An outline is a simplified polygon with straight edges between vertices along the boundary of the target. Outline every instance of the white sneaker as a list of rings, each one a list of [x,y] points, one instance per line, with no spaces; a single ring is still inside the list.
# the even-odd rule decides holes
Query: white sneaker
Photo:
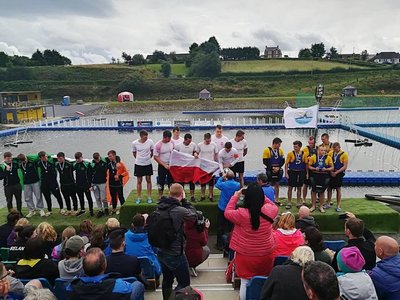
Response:
[[[120,210],[118,209],[117,208],[116,215],[119,215],[120,214]]]
[[[66,210],[64,209],[60,209],[60,213],[61,215],[65,215],[66,214]]]
[[[26,218],[30,218],[36,214],[37,213],[33,210],[34,211],[29,211],[29,212],[26,216]]]
[[[45,213],[45,217],[47,217],[51,216],[52,212],[48,211],[49,212]]]
[[[39,214],[40,212],[40,217],[45,217],[46,216],[46,212],[45,214],[44,210],[40,210]]]

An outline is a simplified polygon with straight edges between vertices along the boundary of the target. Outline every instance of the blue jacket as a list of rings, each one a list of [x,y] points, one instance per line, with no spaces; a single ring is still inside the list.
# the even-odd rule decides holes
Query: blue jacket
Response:
[[[125,249],[125,253],[129,255],[133,255],[137,257],[148,257],[154,264],[155,272],[158,277],[161,273],[161,267],[159,262],[148,240],[148,236],[147,232],[134,232],[130,230],[125,233],[125,241],[126,245]]]
[[[217,182],[215,186],[220,190],[221,190],[220,196],[218,204],[218,208],[222,211],[225,211],[225,209],[230,199],[234,194],[236,191],[240,190],[240,183],[232,179],[226,180],[223,179],[223,177],[220,177]]]
[[[73,279],[66,289],[68,299],[79,299],[83,300],[98,299],[118,299],[125,300],[131,299],[131,295],[133,290],[133,287],[131,283],[121,280],[123,279],[116,278],[120,274],[112,273],[89,277],[81,277]]]
[[[398,255],[383,259],[377,263],[376,267],[374,267],[370,273],[370,278],[371,276],[373,282],[379,299],[382,300],[391,300],[400,299],[400,253]]]
[[[263,191],[265,196],[270,200],[273,202],[275,202],[275,195],[274,188],[268,184],[264,185],[263,184],[262,189]]]

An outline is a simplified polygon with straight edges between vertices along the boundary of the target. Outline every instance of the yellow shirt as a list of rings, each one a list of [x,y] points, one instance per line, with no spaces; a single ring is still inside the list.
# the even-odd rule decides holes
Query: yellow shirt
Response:
[[[308,158],[308,166],[312,166],[317,163],[317,155],[315,154],[313,155],[312,156]],[[325,165],[329,167],[333,166],[333,161],[331,156],[327,155],[325,161]]]
[[[267,159],[271,158],[271,151],[269,147],[268,147],[264,149],[263,154],[263,159]],[[279,148],[279,156],[284,157],[284,152],[282,148]]]
[[[338,155],[341,154],[339,159],[340,163],[344,164],[344,163],[349,161],[348,153],[342,150],[340,150],[338,154]],[[332,151],[334,150],[330,151],[328,155],[333,159],[334,157],[334,151]]]
[[[294,162],[296,158],[293,152],[294,151],[290,151],[287,155],[285,164],[286,163],[287,164]],[[308,158],[308,157],[304,151],[303,152],[302,161],[307,164]]]

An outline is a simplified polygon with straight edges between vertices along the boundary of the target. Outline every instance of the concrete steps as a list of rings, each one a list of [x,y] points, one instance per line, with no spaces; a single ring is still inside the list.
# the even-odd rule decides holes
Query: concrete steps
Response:
[[[238,299],[239,295],[239,291],[233,289],[232,284],[227,284],[225,280],[225,272],[227,265],[227,259],[223,258],[222,254],[210,254],[209,258],[206,261],[196,268],[198,277],[191,277],[191,286],[199,290],[203,293],[205,299],[221,300],[232,299]],[[162,299],[161,287],[155,291],[151,292],[150,291],[145,293],[145,300],[156,300]]]

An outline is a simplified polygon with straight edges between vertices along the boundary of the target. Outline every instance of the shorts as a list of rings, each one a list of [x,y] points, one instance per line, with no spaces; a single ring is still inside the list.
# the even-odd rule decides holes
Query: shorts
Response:
[[[329,187],[333,189],[341,187],[343,182],[343,178],[345,174],[343,172],[338,174],[334,177],[331,176],[330,178]]]
[[[311,173],[310,178],[311,186],[312,188],[312,192],[319,193],[324,193],[328,186],[329,186],[330,176],[329,174],[325,173]]]
[[[208,186],[207,185],[211,187],[215,185],[215,176],[213,176],[209,182],[204,184],[201,184],[201,188],[202,187]]]
[[[153,175],[153,171],[152,164],[151,164],[144,166],[139,165],[135,164],[134,167],[134,176],[138,177],[149,176]]]
[[[273,174],[272,170],[266,170],[266,174],[268,178],[268,182],[273,183],[279,183],[281,180],[283,176],[283,170],[281,167],[278,172],[274,173]]]
[[[288,170],[289,177],[288,184],[291,187],[302,187],[304,183],[306,172],[304,171],[298,171]]]
[[[304,183],[304,185],[309,186],[311,186],[310,178],[306,179],[308,178],[305,178]]]
[[[235,164],[235,165],[230,168],[235,174],[238,173],[244,173],[244,169],[245,165],[243,160],[242,162],[239,162]]]

